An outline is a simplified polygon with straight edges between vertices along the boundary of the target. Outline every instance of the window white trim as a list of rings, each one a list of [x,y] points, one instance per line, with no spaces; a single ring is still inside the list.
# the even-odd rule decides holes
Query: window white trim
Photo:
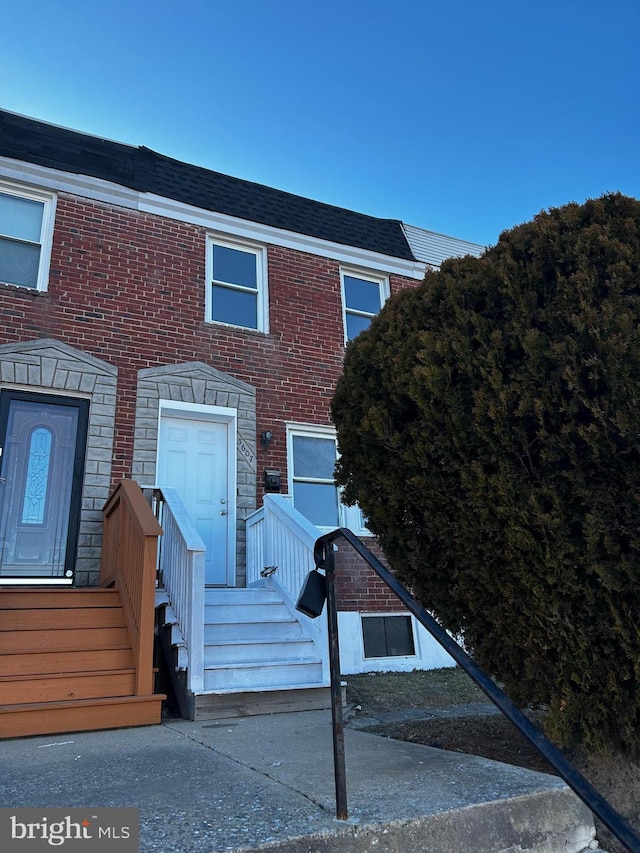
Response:
[[[377,612],[361,612],[358,614],[360,618],[360,631],[361,653],[363,661],[407,661],[418,658],[420,653],[419,650],[417,626],[415,617],[407,611],[396,611],[392,612],[382,611]],[[366,656],[365,651],[363,623],[367,618],[396,617],[408,618],[410,627],[412,641],[414,650],[412,654],[375,656]]]
[[[287,480],[288,493],[293,501],[294,487],[294,475],[293,436],[306,436],[334,440],[336,448],[336,461],[338,457],[335,427],[291,422],[286,424],[287,466],[288,475]],[[341,502],[341,490],[336,486],[338,497],[338,525],[349,529],[358,536],[366,536],[370,534],[364,523],[364,518],[362,512],[358,506],[347,506]],[[318,527],[320,531],[327,532],[334,527]],[[331,481],[318,479],[314,482],[327,483]]]
[[[372,318],[379,312],[372,313],[348,307],[347,305],[345,285],[345,276],[359,279],[377,285],[379,289],[379,298],[380,306],[378,312],[389,297],[390,293],[390,288],[388,276],[381,276],[365,269],[345,266],[340,266],[340,276],[344,338],[346,344],[349,340],[347,329],[347,314]]]
[[[206,242],[206,280],[205,303],[205,322],[214,324],[231,326],[265,333],[269,332],[267,252],[263,245],[233,239],[226,235],[222,237],[216,234],[208,234]],[[213,253],[213,249],[215,245],[252,254],[256,257],[256,311],[257,323],[256,327],[225,323],[212,317]],[[240,286],[231,285],[225,282],[218,282],[222,285],[245,292],[254,292]]]
[[[10,282],[0,282],[1,283],[36,291],[43,292],[48,289],[49,275],[54,223],[55,219],[56,195],[39,190],[0,180],[0,192],[8,195],[42,203],[43,209],[39,246],[40,252],[37,283],[36,288],[28,288],[24,285],[17,284]]]

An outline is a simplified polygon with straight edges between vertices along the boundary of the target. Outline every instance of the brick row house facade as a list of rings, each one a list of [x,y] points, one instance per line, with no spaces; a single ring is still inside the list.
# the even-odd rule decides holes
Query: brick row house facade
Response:
[[[309,544],[319,532],[346,525],[361,537],[369,536],[359,509],[343,507],[331,476],[337,450],[328,409],[348,340],[363,330],[391,294],[414,285],[447,256],[481,252],[481,247],[401,223],[349,211],[183,163],[144,148],[121,144],[5,112],[0,113],[0,364],[0,594],[34,589],[49,595],[100,587],[105,502],[121,480],[136,482],[153,505],[160,521],[159,632],[185,715],[246,713],[258,695],[271,694],[270,708],[292,707],[293,696],[310,707],[328,682],[322,629],[294,612],[295,593],[312,563]],[[341,547],[337,559],[343,673],[448,665],[449,659],[370,572]]]

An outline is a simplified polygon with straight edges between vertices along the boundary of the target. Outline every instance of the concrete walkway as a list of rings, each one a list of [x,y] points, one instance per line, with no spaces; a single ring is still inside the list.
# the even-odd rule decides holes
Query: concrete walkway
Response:
[[[517,851],[577,853],[591,845],[594,835],[590,813],[558,778],[483,759],[388,739],[349,728],[345,731],[350,821],[336,821],[330,711],[315,711],[206,722],[167,720],[160,726],[104,732],[40,737],[0,742],[0,805],[11,807],[137,807],[140,812],[140,852],[179,853],[249,850],[277,850],[283,853],[409,853],[491,853]]]

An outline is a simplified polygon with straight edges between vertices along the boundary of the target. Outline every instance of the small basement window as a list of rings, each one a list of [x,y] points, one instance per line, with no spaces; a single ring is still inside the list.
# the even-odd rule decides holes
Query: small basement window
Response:
[[[415,647],[411,616],[405,615],[366,616],[362,615],[362,627],[364,647],[364,658],[370,658],[404,656],[415,656]]]

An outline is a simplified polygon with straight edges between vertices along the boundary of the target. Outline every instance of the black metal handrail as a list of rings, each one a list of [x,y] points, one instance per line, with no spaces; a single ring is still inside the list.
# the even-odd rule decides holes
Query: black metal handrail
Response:
[[[336,793],[338,817],[346,817],[346,789],[344,783],[344,746],[342,736],[342,722],[336,609],[334,585],[335,572],[333,546],[335,540],[341,538],[347,541],[389,587],[424,627],[465,671],[496,706],[520,731],[555,769],[559,775],[587,806],[631,853],[640,853],[640,837],[629,824],[568,760],[555,744],[529,720],[464,650],[408,592],[405,588],[369,549],[348,528],[339,528],[318,538],[315,543],[314,556],[316,566],[324,571],[327,579],[327,603],[329,622],[329,640],[332,686],[332,703],[334,723],[334,754],[336,770]]]

